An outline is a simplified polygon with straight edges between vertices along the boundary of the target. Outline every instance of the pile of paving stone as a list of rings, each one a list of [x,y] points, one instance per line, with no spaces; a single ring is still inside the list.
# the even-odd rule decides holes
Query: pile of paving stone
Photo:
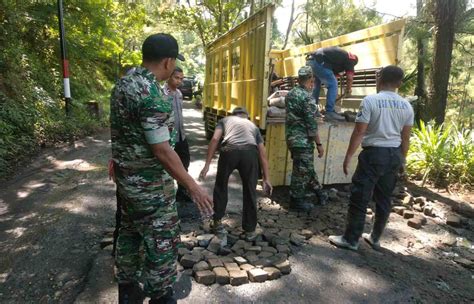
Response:
[[[312,222],[312,214],[289,212],[278,204],[268,199],[259,200],[259,225],[256,239],[251,241],[245,240],[245,234],[240,227],[240,215],[232,215],[223,221],[228,233],[211,234],[208,227],[201,226],[200,229],[193,229],[192,225],[182,227],[184,231],[181,237],[183,247],[178,249],[179,261],[178,269],[186,275],[193,276],[196,282],[207,285],[215,284],[230,284],[235,286],[252,282],[263,282],[267,280],[274,280],[291,272],[291,266],[288,259],[293,246],[302,246],[314,233],[308,228]]]
[[[396,187],[393,193],[392,202],[392,212],[393,212],[401,216],[405,219],[407,219],[407,225],[415,229],[419,229],[427,223],[427,217],[436,217],[434,210],[434,206],[435,202],[431,201],[424,197],[414,197],[408,192],[406,187]]]

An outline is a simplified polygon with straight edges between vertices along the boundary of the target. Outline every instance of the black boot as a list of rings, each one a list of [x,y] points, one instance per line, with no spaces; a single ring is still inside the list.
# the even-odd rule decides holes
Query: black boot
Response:
[[[170,287],[169,286],[166,290],[168,291],[162,297],[158,298],[154,298],[150,299],[149,304],[174,304],[178,301],[173,298],[173,289]]]
[[[329,196],[327,192],[322,189],[318,189],[316,192],[316,194],[317,200],[319,205],[323,206],[327,204],[329,200]]]
[[[291,199],[289,209],[292,211],[296,211],[309,212],[314,207],[313,204],[303,201],[305,200],[299,199]]]
[[[142,304],[144,298],[138,285],[134,283],[119,283],[119,304]]]
[[[382,235],[388,220],[388,216],[384,215],[380,215],[376,214],[374,223],[371,234],[372,238],[374,241],[374,242],[378,243]]]

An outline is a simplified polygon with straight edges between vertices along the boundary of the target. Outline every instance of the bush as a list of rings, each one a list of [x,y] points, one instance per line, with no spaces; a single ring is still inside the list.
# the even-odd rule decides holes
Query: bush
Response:
[[[472,189],[474,181],[474,132],[468,129],[460,130],[454,125],[444,126],[436,126],[432,123],[426,124],[421,121],[419,127],[413,130],[407,162],[407,166],[408,172],[412,178],[422,180],[422,186],[428,181],[433,183],[437,187],[447,187],[455,185],[465,187]]]

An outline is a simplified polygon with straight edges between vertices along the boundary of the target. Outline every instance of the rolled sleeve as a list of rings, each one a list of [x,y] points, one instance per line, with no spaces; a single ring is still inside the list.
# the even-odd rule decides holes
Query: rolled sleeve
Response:
[[[170,139],[170,132],[167,123],[166,123],[170,116],[169,113],[164,112],[159,103],[156,103],[149,106],[145,106],[142,110],[140,119],[143,130],[146,140],[148,144],[156,144],[171,140]]]
[[[371,117],[371,113],[370,109],[369,104],[365,98],[364,98],[360,105],[359,110],[356,117],[355,122],[368,123],[369,123]]]

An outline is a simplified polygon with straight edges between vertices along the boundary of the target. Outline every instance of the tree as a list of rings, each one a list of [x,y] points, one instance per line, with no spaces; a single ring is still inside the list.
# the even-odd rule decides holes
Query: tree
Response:
[[[467,6],[467,0],[431,0],[431,6],[434,23],[434,53],[432,67],[431,83],[428,102],[426,108],[424,120],[427,121],[434,119],[437,124],[442,124],[445,119],[448,94],[448,86],[451,68],[452,55],[454,40],[456,29],[456,24],[457,18],[463,15]]]
[[[300,41],[306,44],[312,43],[314,41],[320,41],[358,30],[381,23],[381,17],[373,10],[358,6],[351,0],[308,0],[302,9],[307,16],[305,28],[306,32],[297,31],[298,38],[296,42],[297,45]],[[308,31],[308,25],[313,30]]]

